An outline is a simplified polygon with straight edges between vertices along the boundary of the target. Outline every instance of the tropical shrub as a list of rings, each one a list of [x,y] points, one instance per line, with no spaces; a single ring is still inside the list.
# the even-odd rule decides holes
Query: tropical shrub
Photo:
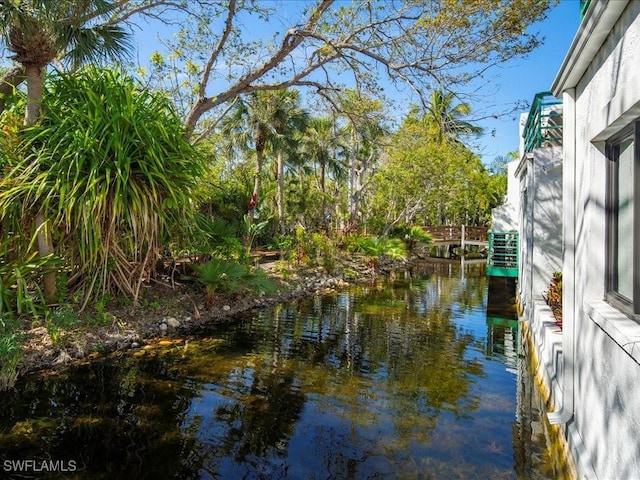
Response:
[[[359,253],[376,258],[386,256],[395,259],[407,258],[407,252],[405,243],[401,239],[395,238],[389,238],[374,236],[363,236],[352,234],[346,236],[345,244],[348,251],[355,253]]]
[[[214,218],[196,211],[191,222],[186,224],[183,223],[172,229],[172,240],[174,240],[170,245],[171,254],[174,258],[182,256],[215,255],[233,258],[238,258],[244,255],[244,248],[239,238],[237,230],[223,218]]]
[[[410,226],[407,225],[390,230],[390,236],[404,240],[409,250],[413,250],[418,243],[427,244],[432,243],[433,239],[431,235],[422,228],[418,226]]]
[[[427,232],[423,228],[416,226],[412,226],[409,230],[407,237],[410,241],[418,242],[428,244],[433,241],[433,237]]]
[[[137,299],[143,282],[152,275],[161,245],[168,241],[169,227],[189,221],[194,187],[201,170],[202,160],[183,135],[180,119],[165,96],[150,92],[132,78],[110,70],[87,68],[72,74],[56,74],[47,81],[43,105],[43,118],[40,123],[21,132],[21,144],[15,161],[0,183],[0,217],[3,227],[19,231],[28,216],[43,212],[58,252],[65,260],[71,287],[84,295],[83,308],[89,299],[109,292]],[[13,219],[8,214],[19,209],[20,215]]]
[[[52,265],[53,259],[49,257],[38,257],[34,252],[25,260],[16,259],[11,260],[7,259],[0,260],[0,318],[12,318],[27,313],[36,317],[42,312],[43,302],[43,296],[38,286],[38,280],[45,267]]]
[[[215,257],[205,263],[194,268],[197,274],[196,280],[204,286],[206,294],[205,301],[206,306],[209,307],[213,305],[216,293],[237,293],[243,290],[250,290],[268,293],[272,293],[276,290],[276,286],[266,275],[264,271],[235,261],[231,261]]]
[[[330,238],[321,233],[313,233],[311,237],[317,263],[323,267],[328,273],[332,273],[335,271],[337,262],[336,253],[336,246]]]

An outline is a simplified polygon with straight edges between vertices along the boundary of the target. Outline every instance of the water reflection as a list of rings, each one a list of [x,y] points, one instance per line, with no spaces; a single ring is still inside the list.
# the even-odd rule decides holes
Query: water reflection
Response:
[[[527,434],[530,416],[516,404],[516,356],[509,353],[515,342],[510,326],[488,321],[488,281],[482,266],[425,265],[396,275],[392,281],[381,281],[333,295],[302,300],[266,310],[210,332],[205,338],[178,341],[87,363],[55,376],[35,376],[22,383],[20,392],[0,397],[0,459],[73,459],[83,470],[65,473],[65,478],[354,478],[542,478],[555,468],[545,465],[547,439]]]
[[[504,363],[516,374],[519,351],[519,335],[515,296],[516,278],[488,277],[488,298],[486,312],[486,318],[488,330],[487,337],[487,355],[497,359]]]

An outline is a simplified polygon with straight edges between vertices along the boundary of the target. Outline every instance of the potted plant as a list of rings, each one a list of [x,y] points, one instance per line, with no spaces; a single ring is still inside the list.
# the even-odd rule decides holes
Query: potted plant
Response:
[[[551,309],[554,316],[556,325],[562,327],[562,290],[563,286],[562,277],[562,272],[557,271],[553,273],[546,296],[544,296],[545,300]]]

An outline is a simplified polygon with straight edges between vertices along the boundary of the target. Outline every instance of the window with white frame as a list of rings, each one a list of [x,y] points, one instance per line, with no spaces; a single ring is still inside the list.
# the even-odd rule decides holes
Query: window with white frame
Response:
[[[606,300],[615,307],[631,317],[640,319],[640,249],[635,247],[640,241],[640,159],[639,150],[640,120],[637,120],[607,142],[608,172],[607,187],[607,261]]]

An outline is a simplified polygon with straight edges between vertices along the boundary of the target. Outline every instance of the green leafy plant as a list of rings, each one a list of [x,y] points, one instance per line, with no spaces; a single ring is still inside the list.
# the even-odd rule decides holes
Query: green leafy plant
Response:
[[[5,391],[13,388],[19,374],[19,366],[22,355],[18,334],[14,333],[5,333],[0,335],[0,391]]]
[[[281,257],[288,260],[292,260],[295,255],[296,246],[296,242],[295,238],[291,235],[285,234],[277,234],[274,238],[273,247],[280,251]]]
[[[100,342],[96,344],[92,347],[93,352],[100,354],[104,354],[108,352],[109,350],[109,346],[104,342]]]
[[[254,291],[257,291],[261,293],[270,294],[276,293],[278,289],[277,285],[270,279],[265,271],[259,268],[252,268],[247,276],[245,281],[247,287]]]
[[[67,270],[74,272],[69,287],[83,293],[82,309],[93,299],[106,292],[138,298],[142,284],[154,272],[157,248],[168,239],[170,226],[186,222],[192,210],[193,189],[202,167],[202,158],[183,135],[181,119],[165,96],[150,92],[132,78],[107,69],[87,68],[68,74],[52,75],[46,85],[48,92],[42,104],[44,114],[41,122],[20,132],[20,147],[15,161],[4,176],[0,190],[0,218],[4,227],[16,232],[36,214],[44,215],[48,229],[52,232],[57,249],[67,262]]]
[[[413,250],[419,243],[426,244],[431,244],[433,240],[432,236],[422,228],[417,226],[413,226],[408,228],[405,234],[401,237],[406,243],[409,250]]]
[[[295,260],[298,265],[305,263],[309,261],[313,254],[313,248],[308,234],[306,230],[301,226],[297,226],[295,230]]]
[[[51,339],[52,345],[56,346],[57,345],[59,344],[61,336],[61,331],[59,327],[52,323],[53,322],[48,321],[46,324],[47,333],[48,333]]]
[[[43,271],[54,269],[58,261],[52,256],[40,257],[34,252],[23,259],[0,260],[0,316],[12,318],[27,313],[36,317],[43,312],[43,296],[37,281]]]
[[[244,214],[243,221],[244,230],[246,237],[246,255],[249,256],[253,244],[256,238],[265,228],[269,223],[269,219],[258,223],[253,223],[248,215]]]
[[[336,247],[330,238],[323,234],[317,233],[313,233],[311,238],[316,257],[316,262],[322,266],[328,273],[333,273],[335,270],[337,262],[336,255]]]
[[[178,241],[171,245],[172,254],[174,258],[177,256],[197,254],[212,254],[225,257],[238,258],[244,254],[243,247],[236,230],[229,222],[221,218],[212,218],[201,213],[195,213],[193,216],[193,222],[186,223],[182,222],[179,228],[175,229],[178,234]]]
[[[207,262],[194,268],[198,274],[197,281],[205,285],[208,298],[217,292],[236,292],[241,288],[242,282],[242,278],[248,274],[248,267],[233,261],[229,261],[214,257]]]
[[[389,257],[393,259],[403,259],[407,257],[407,251],[405,243],[401,239],[393,238],[383,239],[383,255]]]
[[[197,274],[196,280],[200,283],[204,285],[206,294],[205,301],[206,306],[209,307],[213,305],[216,293],[236,293],[244,289],[255,290],[267,293],[275,292],[275,284],[268,278],[263,270],[259,269],[254,269],[247,265],[214,257],[207,262],[194,268]]]
[[[45,325],[48,332],[54,345],[58,344],[62,337],[63,332],[75,326],[79,321],[79,317],[70,305],[62,305],[64,306],[57,307],[45,313],[46,316]]]
[[[393,259],[397,259],[406,258],[407,254],[405,245],[403,241],[397,238],[388,238],[373,236],[356,236],[350,236],[346,244],[347,250],[356,253],[360,253],[372,257],[378,258],[383,256],[387,256]]]

